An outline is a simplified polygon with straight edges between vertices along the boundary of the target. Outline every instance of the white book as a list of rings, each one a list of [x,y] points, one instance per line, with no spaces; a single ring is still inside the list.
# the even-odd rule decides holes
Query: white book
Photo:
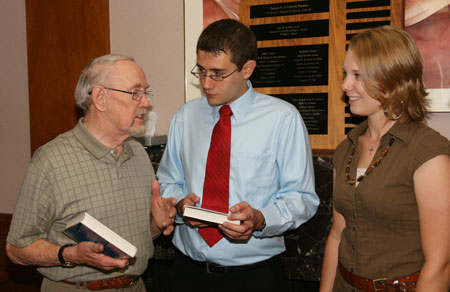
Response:
[[[66,223],[66,228],[63,232],[68,236],[77,242],[88,241],[104,244],[104,254],[111,257],[118,258],[128,258],[136,256],[137,249],[135,246],[103,224],[87,213],[82,213]]]
[[[232,221],[227,219],[228,214],[216,211],[188,205],[184,205],[184,207],[185,207],[183,216],[201,220],[219,224],[223,224],[225,222],[229,222],[235,224],[240,225],[240,221],[236,220]]]

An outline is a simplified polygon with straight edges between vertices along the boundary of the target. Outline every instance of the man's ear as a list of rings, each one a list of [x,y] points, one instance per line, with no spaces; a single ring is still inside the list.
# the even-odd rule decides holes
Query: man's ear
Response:
[[[254,60],[248,60],[244,65],[242,69],[244,79],[250,79],[251,76],[256,66],[256,61]]]
[[[101,111],[101,112],[106,110],[106,91],[104,87],[100,86],[95,86],[92,90],[91,96],[94,107],[99,111]]]

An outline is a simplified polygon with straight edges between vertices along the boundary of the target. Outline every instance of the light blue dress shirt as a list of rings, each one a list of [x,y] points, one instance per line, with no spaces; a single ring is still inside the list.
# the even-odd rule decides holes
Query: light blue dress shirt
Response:
[[[308,220],[315,214],[320,200],[315,192],[314,175],[311,149],[307,130],[297,109],[289,103],[270,96],[261,94],[253,90],[249,81],[249,91],[229,105],[233,112],[232,117],[229,196],[229,207],[246,200],[252,207],[261,211],[266,221],[266,228],[261,231],[255,231],[248,241],[244,242],[231,241],[225,237],[212,247],[208,246],[195,228],[191,228],[178,217],[173,239],[174,245],[183,253],[198,261],[207,261],[226,266],[243,265],[263,261],[283,252],[285,248],[283,233],[290,229],[295,229]],[[192,192],[202,198],[206,162],[213,129],[220,117],[219,106],[210,106],[205,96],[187,103],[177,111],[172,121],[166,149],[157,172],[163,197],[173,196],[179,201]]]

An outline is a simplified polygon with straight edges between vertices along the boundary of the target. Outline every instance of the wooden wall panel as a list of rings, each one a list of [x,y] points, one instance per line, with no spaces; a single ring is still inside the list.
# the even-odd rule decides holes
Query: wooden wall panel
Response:
[[[26,7],[29,91],[31,152],[60,134],[72,128],[77,122],[80,113],[75,105],[74,96],[74,90],[81,71],[90,59],[110,52],[109,15],[109,0],[26,0]]]
[[[240,0],[240,20],[251,28],[267,25],[267,34],[271,33],[271,24],[286,24],[287,29],[280,26],[279,31],[285,34],[276,39],[258,39],[258,49],[315,45],[328,45],[328,83],[324,85],[314,83],[267,87],[260,87],[254,86],[256,90],[269,95],[296,95],[313,96],[318,93],[325,93],[328,97],[328,109],[326,127],[327,133],[314,134],[310,131],[311,146],[315,155],[332,155],[336,147],[346,137],[346,132],[361,121],[350,115],[341,88],[341,84],[343,76],[343,64],[345,57],[346,47],[352,34],[371,27],[390,24],[402,28],[404,16],[403,9],[404,5],[403,0],[328,0],[315,1],[301,0]],[[304,22],[318,22],[322,20],[329,20],[328,35],[320,36],[320,28],[314,27],[311,31],[318,32],[316,36],[309,37],[302,36],[302,31],[310,30]],[[307,109],[309,113],[302,116],[310,119],[319,113],[308,109],[306,102],[300,105],[300,111]],[[264,6],[268,16],[257,16],[256,10]],[[326,6],[330,8],[326,11],[320,11],[316,5]],[[282,79],[292,73],[283,72]],[[287,34],[291,34],[298,37],[283,37]],[[296,23],[301,29],[296,32]],[[291,56],[293,63],[297,56]],[[284,67],[284,61],[277,64]],[[316,9],[320,12],[309,12]],[[316,60],[312,59],[307,61],[311,62]],[[293,104],[297,106],[295,99]],[[252,8],[254,13],[252,17]]]

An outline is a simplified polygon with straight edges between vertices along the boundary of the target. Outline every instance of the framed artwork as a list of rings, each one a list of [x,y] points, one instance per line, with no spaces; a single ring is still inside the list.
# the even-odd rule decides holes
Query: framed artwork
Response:
[[[405,29],[415,40],[418,46],[422,56],[424,64],[424,79],[431,102],[429,111],[434,112],[446,112],[450,111],[450,22],[450,0],[405,0]]]

